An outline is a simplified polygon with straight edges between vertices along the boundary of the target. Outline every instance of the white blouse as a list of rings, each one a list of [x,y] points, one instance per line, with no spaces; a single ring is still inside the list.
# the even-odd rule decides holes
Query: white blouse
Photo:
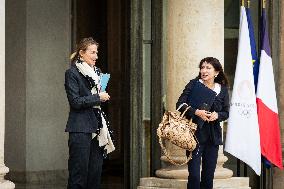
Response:
[[[216,91],[217,96],[221,91],[221,85],[218,83],[214,83],[214,88],[212,89],[215,93]],[[199,83],[200,81],[203,85],[203,80],[199,79]]]

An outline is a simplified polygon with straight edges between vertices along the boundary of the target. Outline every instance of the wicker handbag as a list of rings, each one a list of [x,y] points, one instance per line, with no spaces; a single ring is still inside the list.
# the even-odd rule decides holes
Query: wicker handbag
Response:
[[[193,123],[191,118],[190,121],[183,116],[190,107],[187,107],[182,114],[178,111],[179,107],[176,111],[166,111],[163,116],[162,122],[160,123],[158,128],[157,130],[157,134],[159,138],[159,142],[162,149],[165,155],[172,164],[177,165],[183,165],[187,163],[192,157],[192,152],[196,147],[198,142],[194,134],[197,128],[197,124]],[[186,150],[190,151],[190,155],[188,157],[185,162],[181,163],[176,162],[171,158],[164,145],[163,142],[165,139],[170,141],[172,144],[177,145],[177,146]]]

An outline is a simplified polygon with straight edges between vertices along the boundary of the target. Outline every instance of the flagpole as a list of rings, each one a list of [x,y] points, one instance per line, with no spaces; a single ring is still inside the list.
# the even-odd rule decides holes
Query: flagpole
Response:
[[[247,7],[250,8],[250,0],[247,0]]]
[[[244,6],[244,0],[242,0],[241,5],[242,6]]]

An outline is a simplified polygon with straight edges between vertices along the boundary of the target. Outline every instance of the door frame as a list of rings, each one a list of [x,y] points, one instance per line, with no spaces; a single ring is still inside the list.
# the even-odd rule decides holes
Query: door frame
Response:
[[[142,174],[146,168],[142,165],[142,148],[143,116],[143,72],[140,70],[143,70],[143,2],[139,0],[132,0],[130,4],[130,60],[130,87],[131,91],[130,96],[130,163],[129,167],[130,181],[129,188],[136,188],[139,184],[139,179],[141,178]],[[151,164],[151,176],[154,176],[156,170],[161,167],[160,155],[160,149],[156,134],[156,130],[161,119],[163,111],[163,104],[162,100],[163,90],[162,42],[162,30],[163,26],[162,22],[163,4],[163,0],[152,0],[151,5],[151,23],[152,48],[151,53],[151,122],[151,154],[150,158]]]

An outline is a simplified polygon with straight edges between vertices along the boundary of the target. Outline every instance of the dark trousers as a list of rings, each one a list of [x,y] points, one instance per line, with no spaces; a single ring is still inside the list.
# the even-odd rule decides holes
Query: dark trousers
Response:
[[[189,161],[188,165],[188,169],[189,173],[188,180],[187,189],[211,189],[213,188],[213,184],[214,174],[217,162],[219,145],[215,145],[211,143],[213,142],[207,142],[207,143],[199,145],[199,148],[193,151],[193,155],[192,160]],[[200,173],[201,157],[202,159],[202,163],[201,182],[200,179]]]
[[[100,189],[101,176],[103,160],[103,150],[99,147],[97,139],[95,137],[92,141],[91,133],[69,133],[69,141],[68,139],[69,153],[68,168],[69,174],[68,185],[67,189]]]

